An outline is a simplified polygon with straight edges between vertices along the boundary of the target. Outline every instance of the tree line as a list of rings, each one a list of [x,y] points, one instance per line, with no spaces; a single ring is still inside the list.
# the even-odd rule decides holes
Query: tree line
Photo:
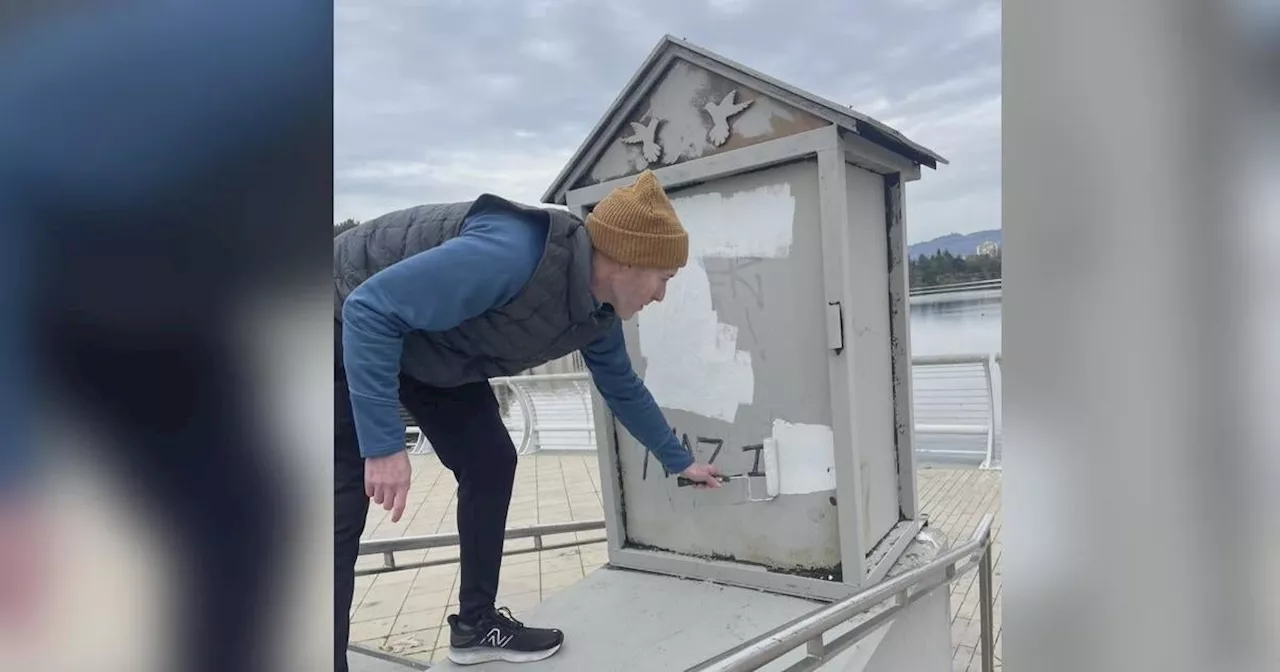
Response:
[[[343,232],[360,224],[359,221],[350,218],[338,223],[334,227],[334,236],[337,236]]]
[[[993,255],[979,254],[967,256],[956,256],[945,249],[930,256],[922,256],[910,260],[910,286],[916,288],[995,279],[1001,278],[1001,251],[997,250]]]

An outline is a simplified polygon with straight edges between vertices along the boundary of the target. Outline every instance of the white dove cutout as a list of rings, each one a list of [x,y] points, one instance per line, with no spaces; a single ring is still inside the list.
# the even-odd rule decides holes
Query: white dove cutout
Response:
[[[656,130],[661,120],[653,117],[646,126],[636,122],[629,122],[636,134],[621,140],[625,143],[634,144],[640,143],[643,156],[648,163],[654,163],[660,158],[662,150],[655,140]]]
[[[750,106],[753,101],[747,101],[743,103],[735,103],[736,89],[731,91],[718,103],[709,102],[703,107],[710,116],[713,122],[713,127],[709,130],[708,137],[713,146],[720,146],[728,139],[730,132],[728,121],[729,117],[738,114]]]

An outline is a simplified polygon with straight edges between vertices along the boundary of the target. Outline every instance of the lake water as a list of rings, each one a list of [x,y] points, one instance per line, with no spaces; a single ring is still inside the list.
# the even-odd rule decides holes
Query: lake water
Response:
[[[983,290],[911,297],[910,304],[911,346],[913,356],[927,355],[976,354],[998,353],[1001,348],[1002,290]]]

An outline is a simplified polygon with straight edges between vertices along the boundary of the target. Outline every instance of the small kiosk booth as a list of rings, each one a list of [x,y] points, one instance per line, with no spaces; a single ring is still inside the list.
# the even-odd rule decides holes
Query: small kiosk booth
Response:
[[[585,216],[609,192],[651,168],[667,190],[690,238],[690,262],[668,285],[667,295],[624,325],[628,348],[636,368],[688,449],[732,478],[718,491],[681,486],[595,399],[599,464],[609,543],[609,564],[543,603],[526,621],[565,629],[565,649],[530,670],[680,670],[832,601],[857,593],[895,573],[931,560],[940,549],[920,533],[913,452],[907,268],[902,186],[945,160],[880,123],[668,35],[660,42],[543,197]],[[835,670],[949,670],[948,596],[945,586],[909,607],[824,668]]]

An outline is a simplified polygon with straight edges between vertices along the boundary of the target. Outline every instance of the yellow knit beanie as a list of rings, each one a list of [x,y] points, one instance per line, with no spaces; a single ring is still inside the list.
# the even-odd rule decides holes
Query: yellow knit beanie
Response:
[[[645,170],[632,185],[616,188],[598,203],[585,222],[595,248],[607,256],[621,263],[644,268],[673,269],[684,267],[688,258],[688,237],[660,183],[651,170]]]

